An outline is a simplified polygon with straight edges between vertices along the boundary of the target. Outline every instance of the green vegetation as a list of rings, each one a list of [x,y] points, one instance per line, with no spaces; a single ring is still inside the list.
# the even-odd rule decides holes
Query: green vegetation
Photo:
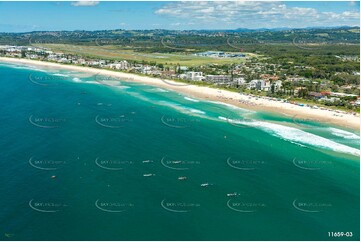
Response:
[[[101,68],[109,68],[109,64],[125,60],[130,64],[123,70],[133,73],[150,75],[198,85],[215,86],[229,90],[262,96],[267,96],[316,105],[332,106],[344,110],[359,111],[359,105],[354,102],[355,97],[345,97],[319,100],[313,94],[336,92],[359,95],[360,75],[360,29],[353,27],[342,27],[340,28],[277,30],[249,30],[245,29],[216,31],[130,30],[84,31],[57,31],[22,33],[0,33],[0,44],[8,45],[31,46],[45,48],[54,52],[56,57],[50,61],[58,61],[63,58],[70,64],[75,60],[84,59],[85,65]],[[218,83],[184,80],[185,74],[190,71],[199,72],[205,75],[224,75],[230,77],[226,83]],[[216,51],[228,53],[245,53],[247,58],[233,57],[218,57],[200,56],[194,54],[208,51]],[[247,85],[250,81],[260,79],[271,83],[271,89],[258,87],[251,91]],[[28,58],[33,54],[39,59],[46,60],[49,54],[22,50],[20,56]],[[280,90],[275,90],[274,84],[278,79],[282,82]],[[6,51],[0,50],[0,55],[5,55]],[[236,79],[243,79],[243,83],[239,83]],[[145,66],[152,71],[145,71]],[[105,64],[92,64],[101,62]]]
[[[152,65],[161,64],[168,66],[180,65],[183,66],[196,66],[210,64],[229,64],[240,63],[244,61],[244,58],[216,58],[196,56],[191,53],[154,53],[140,52],[135,49],[131,48],[123,48],[119,46],[82,46],[66,44],[34,44],[34,46],[48,48],[56,52],[60,52],[72,54],[79,55],[90,58],[98,58],[112,60],[123,60],[123,59],[140,63],[145,62],[152,64]],[[253,54],[249,54],[252,56],[257,56]]]

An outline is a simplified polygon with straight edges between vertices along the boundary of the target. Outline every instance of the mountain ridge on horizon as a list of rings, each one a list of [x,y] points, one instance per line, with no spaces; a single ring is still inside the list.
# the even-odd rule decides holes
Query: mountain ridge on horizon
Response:
[[[32,31],[18,32],[14,32],[0,31],[1,34],[26,34],[46,32],[93,32],[116,31],[163,31],[186,32],[260,32],[264,31],[275,32],[279,31],[300,30],[316,30],[343,29],[347,29],[360,28],[360,26],[353,26],[345,25],[343,26],[330,26],[332,27],[324,26],[309,27],[299,28],[286,27],[264,28],[247,28],[225,29],[191,29],[187,30],[167,29],[109,29],[87,30],[83,30],[79,29],[75,30],[40,30]]]

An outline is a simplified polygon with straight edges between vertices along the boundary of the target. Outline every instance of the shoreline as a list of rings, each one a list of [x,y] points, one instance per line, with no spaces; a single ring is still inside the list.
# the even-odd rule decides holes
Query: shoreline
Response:
[[[10,63],[32,65],[49,68],[57,68],[102,75],[123,79],[127,82],[136,82],[146,84],[153,86],[159,87],[194,97],[210,101],[214,101],[234,105],[241,108],[257,111],[261,111],[275,113],[281,115],[291,116],[295,119],[306,120],[328,123],[359,131],[360,127],[360,118],[359,114],[355,115],[338,111],[328,110],[320,108],[316,109],[304,106],[300,106],[279,101],[272,100],[262,97],[251,96],[225,90],[209,87],[186,84],[170,80],[163,80],[159,78],[109,70],[56,63],[25,59],[16,58],[0,57],[0,61]]]

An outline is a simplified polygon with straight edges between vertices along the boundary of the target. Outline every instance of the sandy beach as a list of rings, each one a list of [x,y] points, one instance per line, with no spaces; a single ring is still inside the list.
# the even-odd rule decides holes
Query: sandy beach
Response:
[[[283,115],[292,117],[296,120],[311,120],[329,123],[356,130],[359,130],[360,126],[360,118],[359,114],[354,115],[354,114],[322,108],[313,108],[305,106],[300,106],[293,104],[275,100],[265,97],[262,98],[253,96],[245,95],[234,92],[213,88],[186,84],[169,80],[143,76],[115,71],[86,67],[68,65],[32,60],[0,57],[1,62],[15,63],[36,66],[71,70],[114,77],[121,79],[125,81],[138,82],[174,91],[196,98],[221,102],[252,110],[261,111],[274,112]]]

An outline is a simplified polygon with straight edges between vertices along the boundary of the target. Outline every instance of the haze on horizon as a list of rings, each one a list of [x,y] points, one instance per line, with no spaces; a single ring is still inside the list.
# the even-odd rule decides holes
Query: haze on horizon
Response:
[[[0,2],[0,32],[23,32],[40,31],[105,30],[119,29],[136,30],[166,29],[177,30],[235,29],[240,28],[256,29],[263,28],[296,28],[321,27],[359,26],[360,18],[360,2],[355,1],[335,2],[330,1],[316,2],[293,2],[289,1],[281,2],[239,1],[218,2],[212,1],[162,2],[106,2],[102,1],[54,2]]]

